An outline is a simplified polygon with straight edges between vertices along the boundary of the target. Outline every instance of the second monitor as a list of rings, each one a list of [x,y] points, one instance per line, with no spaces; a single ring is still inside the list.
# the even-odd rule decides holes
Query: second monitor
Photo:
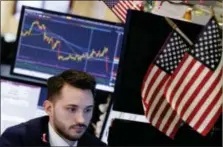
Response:
[[[123,35],[123,26],[120,24],[77,16],[56,12],[23,6],[17,35],[17,50],[14,64],[11,73],[45,80],[54,75],[58,74],[67,69],[74,69],[86,72],[96,77],[97,84],[96,89],[113,92],[118,66]]]

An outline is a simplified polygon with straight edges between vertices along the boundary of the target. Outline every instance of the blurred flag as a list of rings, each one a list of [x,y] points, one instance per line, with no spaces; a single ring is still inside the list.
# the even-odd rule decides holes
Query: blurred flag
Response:
[[[175,70],[179,62],[180,62],[184,55],[188,50],[188,46],[183,38],[174,30],[170,34],[162,47],[155,60],[148,68],[147,72],[144,78],[141,91],[142,100],[145,114],[150,123],[159,130],[171,138],[175,138],[174,137],[179,127],[181,120],[177,114],[171,107],[167,101],[164,96],[164,90],[165,86],[174,70]]]
[[[166,86],[165,91],[165,96],[167,100],[175,111],[180,115],[181,119],[188,123],[192,128],[201,134],[205,136],[211,129],[222,112],[222,97],[223,99],[222,90],[222,50],[222,38],[221,31],[216,20],[213,16],[199,35],[198,39],[196,43],[192,49],[187,53],[185,55],[182,61],[172,75]]]
[[[113,12],[122,22],[125,22],[126,20],[127,11],[128,9],[137,10],[141,11],[142,10],[143,2],[142,0],[141,1],[133,0],[103,0],[103,1]]]

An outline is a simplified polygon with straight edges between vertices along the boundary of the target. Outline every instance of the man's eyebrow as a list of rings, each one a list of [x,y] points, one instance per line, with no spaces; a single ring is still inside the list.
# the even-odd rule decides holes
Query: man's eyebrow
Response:
[[[85,108],[93,108],[95,106],[92,105],[90,105]]]
[[[77,105],[73,104],[69,104],[66,106],[73,107],[80,107]],[[93,105],[89,105],[84,108],[93,108],[95,106]]]
[[[66,106],[77,107],[79,106],[74,104],[69,104]]]

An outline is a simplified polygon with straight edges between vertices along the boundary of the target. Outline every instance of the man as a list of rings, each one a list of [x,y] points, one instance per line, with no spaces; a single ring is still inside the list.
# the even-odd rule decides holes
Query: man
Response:
[[[60,75],[49,78],[47,83],[48,87],[48,94],[47,99],[44,103],[44,108],[48,116],[40,117],[18,125],[9,128],[4,132],[0,138],[0,146],[66,146],[107,146],[103,142],[86,131],[91,120],[93,111],[94,103],[95,86],[96,84],[95,79],[90,75],[86,73],[78,71],[68,70],[60,74]]]

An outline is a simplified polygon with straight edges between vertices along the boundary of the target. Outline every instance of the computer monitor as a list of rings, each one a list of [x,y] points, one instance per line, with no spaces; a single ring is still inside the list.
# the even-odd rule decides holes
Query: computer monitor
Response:
[[[15,60],[11,72],[13,74],[17,74],[45,80],[52,76],[60,73],[68,69],[73,69],[87,72],[95,77],[97,82],[96,88],[105,91],[113,92],[116,78],[122,42],[124,28],[122,24],[110,22],[89,18],[68,14],[24,6],[23,7],[21,13],[20,21],[17,34],[17,48]]]
[[[39,113],[37,106],[39,99],[41,90],[41,86],[25,83],[17,81],[6,79],[1,78],[0,83],[1,81],[1,133],[3,133],[6,128],[10,127],[29,120],[38,116],[39,116],[40,111]]]

